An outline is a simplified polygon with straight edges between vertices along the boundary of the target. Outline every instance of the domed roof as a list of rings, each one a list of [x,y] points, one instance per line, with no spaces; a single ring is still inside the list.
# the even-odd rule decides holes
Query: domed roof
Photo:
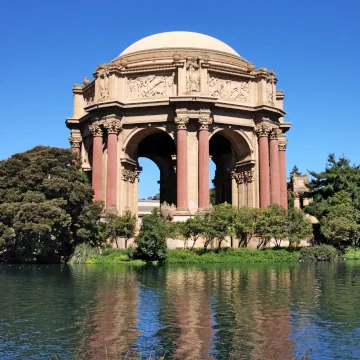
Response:
[[[239,57],[241,56],[232,48],[223,42],[210,36],[193,32],[175,31],[173,32],[166,32],[152,35],[144,38],[134,43],[124,50],[119,56],[127,55],[132,53],[160,49],[177,49],[181,48],[186,49],[195,49],[213,51],[227,53]]]

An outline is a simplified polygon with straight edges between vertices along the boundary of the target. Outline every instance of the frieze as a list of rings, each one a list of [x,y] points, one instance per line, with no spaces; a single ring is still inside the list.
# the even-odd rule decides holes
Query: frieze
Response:
[[[226,79],[217,78],[209,75],[209,92],[211,96],[226,100],[241,102],[249,102],[249,83],[246,81],[238,81]]]
[[[175,72],[170,76],[166,76],[154,75],[142,76],[134,78],[128,78],[128,99],[154,98],[168,97],[173,95],[173,87],[175,79]]]

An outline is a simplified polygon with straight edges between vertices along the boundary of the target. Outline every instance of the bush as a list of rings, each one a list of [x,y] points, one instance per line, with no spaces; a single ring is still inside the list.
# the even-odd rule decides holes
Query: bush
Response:
[[[89,244],[83,243],[78,245],[77,245],[75,249],[68,262],[70,264],[81,264],[85,263],[88,258],[99,255],[99,251],[94,247]]]
[[[360,259],[360,248],[349,247],[345,249],[343,256],[343,258],[348,259]]]
[[[166,242],[166,238],[168,234],[169,227],[168,220],[164,219],[155,211],[153,214],[144,216],[142,222],[141,228],[139,233],[135,240],[137,247],[134,254],[136,258],[146,261],[157,261],[161,262],[165,261],[167,256],[166,249],[167,249]]]
[[[337,250],[333,246],[327,245],[318,245],[320,246],[304,247],[300,250],[300,258],[301,260],[306,262],[317,261],[328,261],[335,260],[337,259],[339,254]]]

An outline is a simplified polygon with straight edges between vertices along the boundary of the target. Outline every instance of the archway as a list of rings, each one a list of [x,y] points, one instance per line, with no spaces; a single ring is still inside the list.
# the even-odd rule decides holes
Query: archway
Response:
[[[126,144],[125,152],[129,161],[137,166],[140,170],[142,170],[139,166],[139,158],[145,158],[150,160],[155,163],[160,173],[153,173],[152,176],[158,175],[158,178],[151,180],[159,182],[160,203],[166,202],[169,204],[174,204],[176,207],[176,174],[175,170],[176,160],[176,146],[174,141],[168,133],[157,128],[150,128],[146,129],[142,129],[134,133]],[[138,200],[138,192],[141,185],[141,181],[138,185],[133,188],[134,196]],[[146,181],[144,178],[142,181]]]
[[[230,204],[238,206],[239,204],[239,191],[238,182],[234,173],[240,172],[244,166],[248,166],[248,161],[250,158],[251,152],[248,144],[242,135],[233,130],[226,129],[222,129],[212,135],[209,145],[209,150],[211,159],[215,165],[215,175],[212,181],[215,188],[215,203],[218,204],[226,202]]]

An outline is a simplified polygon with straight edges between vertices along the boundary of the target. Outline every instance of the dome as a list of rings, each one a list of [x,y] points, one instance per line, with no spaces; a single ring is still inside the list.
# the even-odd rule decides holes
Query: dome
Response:
[[[192,49],[213,51],[225,53],[238,57],[241,57],[235,50],[223,42],[210,36],[193,32],[176,31],[172,32],[166,32],[152,35],[144,38],[134,43],[124,50],[119,56],[127,55],[133,53],[158,49],[177,49],[181,48],[186,49]]]

